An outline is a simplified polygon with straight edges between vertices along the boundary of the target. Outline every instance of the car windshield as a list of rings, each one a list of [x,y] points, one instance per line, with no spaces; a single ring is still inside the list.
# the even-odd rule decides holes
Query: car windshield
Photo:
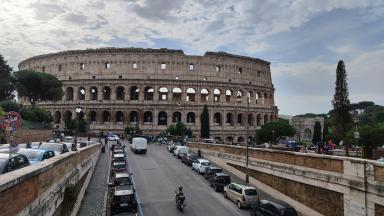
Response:
[[[257,195],[257,191],[254,189],[246,189],[245,191],[245,195],[248,195],[253,196]]]
[[[284,211],[283,216],[297,216],[297,215],[296,211],[292,208],[288,208]]]
[[[193,154],[191,156],[190,154],[190,158],[193,160],[196,160],[198,157],[198,155]]]
[[[133,197],[133,194],[130,194],[128,195],[115,196],[114,198],[114,201],[118,203],[126,203],[131,201]]]
[[[229,176],[218,176],[217,178],[217,182],[222,183],[224,183],[229,184],[231,181]]]
[[[122,178],[117,178],[116,181],[117,185],[123,185],[131,183],[130,182],[130,178],[128,177],[124,177]]]
[[[29,160],[36,161],[40,161],[44,153],[45,152],[37,151],[32,151],[24,149],[21,149],[18,153],[25,155],[28,159]]]
[[[202,162],[201,165],[206,166],[210,166],[211,165],[210,162]]]
[[[113,166],[115,168],[125,168],[125,163],[114,163]]]
[[[55,151],[61,152],[62,150],[62,146],[58,144],[55,144],[46,143],[42,144],[39,148],[40,149],[46,150]]]
[[[5,165],[6,167],[7,161],[9,159],[6,158],[0,158],[0,175],[4,169]]]
[[[222,172],[222,169],[218,168],[214,168],[216,169],[212,169],[213,174],[214,173],[217,173]]]

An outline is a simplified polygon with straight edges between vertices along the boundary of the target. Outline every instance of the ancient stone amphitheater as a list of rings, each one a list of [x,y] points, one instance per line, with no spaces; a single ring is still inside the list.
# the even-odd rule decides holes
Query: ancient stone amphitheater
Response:
[[[76,117],[75,107],[82,107],[80,118],[84,118],[89,124],[88,132],[111,131],[122,132],[128,125],[138,125],[145,134],[158,134],[169,126],[181,121],[191,128],[198,137],[200,133],[200,118],[204,105],[208,106],[210,121],[210,128],[212,136],[219,141],[230,143],[244,143],[247,136],[247,127],[249,132],[248,137],[253,136],[256,128],[268,122],[276,119],[278,110],[274,103],[274,87],[271,80],[270,63],[260,59],[234,55],[222,52],[208,52],[203,56],[197,56],[185,55],[182,50],[129,48],[101,48],[97,49],[74,50],[37,56],[22,61],[19,65],[19,70],[30,69],[40,71],[54,75],[63,82],[65,95],[61,101],[39,103],[38,105],[50,111],[53,115],[55,124],[64,127],[64,122]]]

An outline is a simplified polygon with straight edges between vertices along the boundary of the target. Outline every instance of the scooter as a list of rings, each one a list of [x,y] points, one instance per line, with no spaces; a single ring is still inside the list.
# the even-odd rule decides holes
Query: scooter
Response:
[[[102,145],[101,152],[104,153],[105,153],[105,145]]]
[[[181,211],[183,211],[183,207],[184,209],[186,205],[184,204],[185,198],[185,196],[183,195],[177,196],[176,194],[175,199],[176,197],[176,202],[177,208]],[[177,192],[176,193],[177,195]]]

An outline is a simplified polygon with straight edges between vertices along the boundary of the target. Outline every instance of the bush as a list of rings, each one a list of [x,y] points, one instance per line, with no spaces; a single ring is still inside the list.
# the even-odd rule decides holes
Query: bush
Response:
[[[45,110],[35,106],[28,106],[30,107],[26,107],[22,108],[20,113],[22,118],[22,119],[33,122],[40,122],[49,123],[53,121],[53,118],[49,112]]]
[[[5,112],[13,111],[18,112],[20,112],[20,105],[17,103],[13,101],[1,101],[0,103],[0,107],[2,107]]]
[[[83,119],[78,120],[76,119],[72,119],[71,121],[64,123],[67,125],[65,125],[67,129],[72,130],[77,130],[79,132],[86,132],[86,129],[87,125],[85,120]]]
[[[134,126],[129,126],[125,128],[125,133],[126,135],[130,135],[132,136],[136,134],[142,134],[142,130],[140,129],[138,125]]]

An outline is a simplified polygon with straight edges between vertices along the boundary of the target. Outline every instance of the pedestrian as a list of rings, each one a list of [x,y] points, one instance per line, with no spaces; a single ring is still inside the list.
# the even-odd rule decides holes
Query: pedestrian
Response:
[[[90,136],[88,134],[88,141],[90,141]]]

